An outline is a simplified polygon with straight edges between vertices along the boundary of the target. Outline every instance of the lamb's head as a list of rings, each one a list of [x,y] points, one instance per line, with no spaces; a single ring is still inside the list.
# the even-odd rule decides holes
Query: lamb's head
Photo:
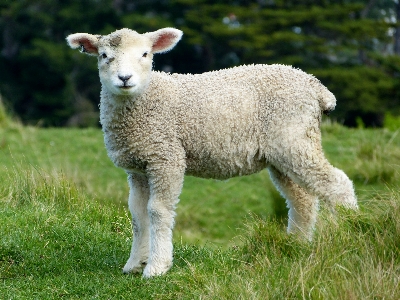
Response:
[[[180,30],[172,28],[166,28],[155,31],[141,34],[129,29],[124,29],[118,30],[108,35],[95,35],[84,33],[78,33],[72,34],[67,37],[67,41],[70,47],[74,49],[80,49],[81,52],[98,57],[98,64],[100,80],[104,88],[113,94],[120,95],[136,95],[142,93],[148,84],[152,68],[153,54],[165,52],[171,50],[181,38],[182,34]]]

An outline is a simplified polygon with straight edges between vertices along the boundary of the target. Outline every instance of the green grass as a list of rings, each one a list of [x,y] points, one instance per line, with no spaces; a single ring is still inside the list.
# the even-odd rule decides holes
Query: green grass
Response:
[[[322,209],[313,242],[307,243],[285,234],[284,203],[269,181],[267,172],[225,181],[203,180],[187,176],[181,197],[174,235],[174,266],[166,276],[143,281],[140,276],[122,274],[121,269],[129,255],[131,240],[130,217],[126,207],[128,189],[124,172],[114,167],[106,156],[100,129],[39,129],[14,125],[0,125],[0,299],[240,299],[400,299],[400,199],[399,188],[400,137],[397,131],[348,129],[336,124],[323,125],[324,148],[329,159],[334,165],[342,169],[354,180],[361,205],[360,212],[341,211],[335,216]]]
[[[10,121],[11,121],[9,116],[8,113],[7,113],[2,100],[1,93],[0,96],[0,126],[5,127],[10,125]]]

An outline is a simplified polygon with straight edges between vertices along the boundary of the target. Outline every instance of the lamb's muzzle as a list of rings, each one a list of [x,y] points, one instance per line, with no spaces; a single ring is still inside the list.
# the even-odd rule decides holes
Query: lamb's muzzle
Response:
[[[132,76],[133,75],[127,75],[123,76],[119,75],[118,77],[124,84],[125,87],[127,82]]]

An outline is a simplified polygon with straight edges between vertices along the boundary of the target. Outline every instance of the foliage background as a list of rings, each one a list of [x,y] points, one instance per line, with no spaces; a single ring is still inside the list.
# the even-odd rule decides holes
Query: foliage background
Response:
[[[123,0],[0,0],[0,91],[4,101],[24,123],[48,126],[98,126],[98,103],[100,84],[97,75],[96,60],[73,51],[66,46],[65,38],[69,33],[82,32],[105,34],[124,26],[144,33],[168,26],[177,27],[184,31],[184,38],[173,51],[156,57],[155,68],[161,70],[186,73],[198,73],[242,64],[261,63],[278,63],[289,64],[314,74],[335,93],[340,104],[332,117],[346,125],[382,126],[385,114],[390,111],[392,116],[400,115],[400,40],[397,20],[400,13],[399,0],[315,0],[258,0],[254,1],[188,0],[137,1]]]

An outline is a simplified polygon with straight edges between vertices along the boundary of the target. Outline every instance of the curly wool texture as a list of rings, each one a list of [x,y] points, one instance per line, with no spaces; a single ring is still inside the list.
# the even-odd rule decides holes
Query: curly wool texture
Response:
[[[321,144],[320,122],[322,113],[334,110],[336,103],[335,97],[314,77],[290,66],[278,65],[259,65],[243,66],[196,75],[170,74],[151,71],[153,54],[167,51],[173,48],[182,36],[182,32],[173,28],[166,28],[143,34],[127,29],[118,30],[107,36],[100,36],[77,32],[67,38],[69,45],[90,55],[98,55],[101,86],[100,117],[108,155],[116,165],[126,170],[130,187],[129,202],[134,232],[131,254],[123,269],[125,273],[142,271],[145,278],[163,274],[172,266],[173,255],[172,234],[176,207],[182,187],[185,173],[199,177],[222,179],[255,173],[267,167],[275,185],[285,199],[289,208],[288,233],[298,233],[310,239],[316,219],[319,198],[334,204],[342,204],[348,207],[357,208],[357,202],[352,183],[342,171],[335,168],[324,157]]]
[[[223,179],[257,172],[265,168],[269,162],[276,160],[275,153],[279,148],[286,147],[290,148],[294,141],[301,138],[309,140],[311,152],[315,146],[320,149],[319,125],[322,111],[334,108],[336,102],[334,96],[314,77],[291,67],[280,65],[255,65],[239,67],[196,75],[187,75],[152,72],[149,85],[145,92],[137,98],[121,100],[122,105],[115,105],[113,97],[103,90],[101,100],[101,121],[104,130],[106,144],[110,157],[116,165],[125,169],[145,172],[146,164],[156,161],[185,166],[187,174],[201,177]]]

